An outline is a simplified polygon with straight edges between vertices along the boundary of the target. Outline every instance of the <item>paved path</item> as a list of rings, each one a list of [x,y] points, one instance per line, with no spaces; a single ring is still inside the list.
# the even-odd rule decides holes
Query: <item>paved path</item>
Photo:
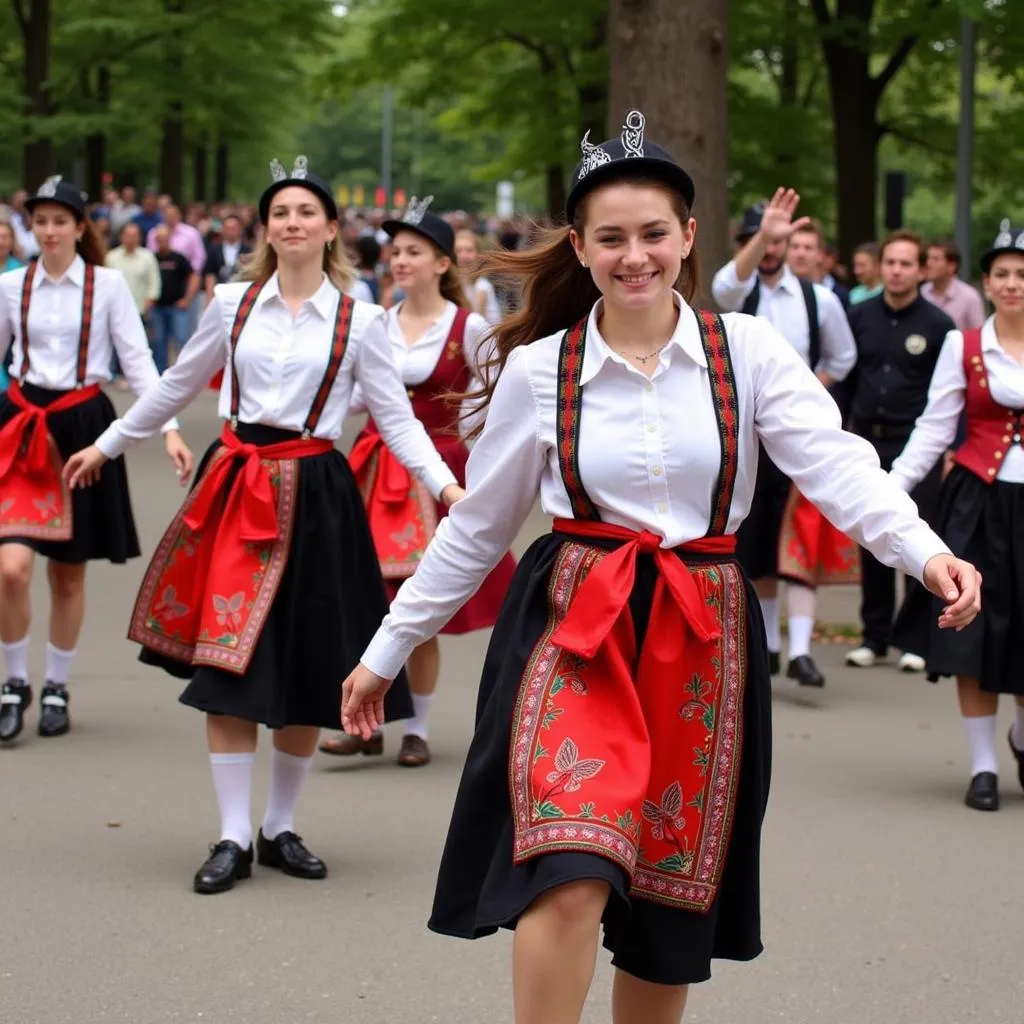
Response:
[[[176,703],[177,683],[138,664],[124,631],[143,563],[91,569],[89,617],[73,684],[74,731],[64,739],[44,742],[28,731],[18,747],[0,750],[0,1020],[6,1024],[92,1024],[203,1021],[212,1024],[427,1024],[511,1022],[508,935],[469,944],[432,935],[424,929],[441,845],[470,732],[483,635],[444,641],[444,678],[434,717],[435,764],[417,772],[393,764],[397,737],[391,732],[387,758],[346,763],[318,757],[301,811],[299,827],[332,871],[325,883],[302,882],[262,871],[228,895],[203,899],[190,893],[190,879],[217,827],[200,717]],[[764,847],[765,956],[751,965],[719,964],[713,980],[693,993],[688,1021],[738,1024],[1019,1024],[1024,1014],[1019,937],[1023,899],[1019,879],[1024,806],[1001,738],[1005,809],[994,816],[969,811],[960,804],[968,768],[951,691],[883,669],[860,673],[841,667],[843,646],[817,651],[830,679],[825,691],[810,693],[778,681],[775,700],[775,772]],[[157,440],[130,455],[132,492],[147,554],[181,500]],[[184,419],[188,439],[199,449],[218,432],[211,396],[204,395]],[[586,1024],[606,1023],[610,972],[602,955]],[[846,622],[856,613],[856,595],[831,592],[822,617]],[[264,741],[257,769],[254,818],[262,811],[267,767]],[[33,667],[40,672],[45,632],[42,618],[33,635]],[[545,526],[535,517],[521,539],[524,545]],[[42,579],[36,579],[36,606],[45,608]]]

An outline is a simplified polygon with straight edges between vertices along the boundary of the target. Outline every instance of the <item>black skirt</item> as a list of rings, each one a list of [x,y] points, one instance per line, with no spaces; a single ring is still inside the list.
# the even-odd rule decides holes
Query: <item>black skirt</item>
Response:
[[[897,618],[893,643],[901,649],[919,651],[925,657],[929,681],[959,674],[980,680],[983,691],[1024,695],[1024,485],[997,481],[988,484],[961,466],[955,466],[943,485],[938,502],[936,529],[955,555],[973,563],[983,575],[982,608],[976,620],[960,632],[938,629],[937,620],[944,604],[921,586],[910,593]]]
[[[384,585],[360,494],[345,457],[337,450],[298,460],[299,474],[294,527],[285,570],[244,676],[204,665],[197,668],[143,647],[139,657],[144,663],[159,666],[178,678],[192,678],[180,697],[181,702],[204,712],[227,715],[277,728],[293,725],[339,728],[341,684],[357,663],[388,610]],[[260,425],[239,424],[237,432],[242,441],[263,446],[297,438],[297,433]],[[388,721],[412,717],[411,701],[404,672],[391,688],[384,704]],[[200,479],[219,444],[218,440],[207,450],[195,479]]]
[[[758,465],[750,513],[737,530],[737,558],[747,576],[752,580],[773,579],[778,578],[779,565],[778,552],[784,517],[792,483],[773,462],[761,445],[759,449]]]
[[[761,825],[767,802],[771,756],[770,678],[760,610],[752,588],[747,582],[748,676],[744,708],[742,757],[733,825],[718,895],[705,914],[629,897],[630,881],[621,867],[593,853],[559,852],[539,855],[518,865],[513,863],[514,830],[510,803],[508,762],[514,706],[527,662],[549,619],[548,592],[551,573],[564,537],[551,533],[535,542],[521,560],[490,642],[483,669],[476,713],[476,729],[467,757],[442,858],[429,928],[438,933],[473,939],[496,932],[499,927],[514,928],[519,917],[545,890],[580,879],[606,880],[613,890],[603,916],[604,946],[613,953],[613,965],[638,978],[655,983],[677,985],[707,980],[712,959],[751,960],[761,952],[759,878]],[[651,556],[640,555],[630,605],[640,647],[646,628],[657,574]]]
[[[92,560],[105,560],[120,564],[141,554],[130,500],[124,457],[119,457],[104,464],[97,482],[90,486],[72,491],[73,534],[71,540],[58,542],[12,536],[0,538],[0,543],[19,543],[30,547],[41,556],[60,563],[77,564]],[[63,460],[93,443],[117,417],[108,395],[101,392],[96,397],[70,409],[52,415],[46,422]],[[46,407],[68,392],[41,388],[24,382],[21,386],[26,399],[37,406]],[[0,395],[0,429],[20,411],[5,393]]]

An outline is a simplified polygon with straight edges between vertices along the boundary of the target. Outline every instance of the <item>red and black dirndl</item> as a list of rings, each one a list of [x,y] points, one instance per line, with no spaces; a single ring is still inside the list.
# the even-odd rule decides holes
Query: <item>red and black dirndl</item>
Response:
[[[926,661],[927,678],[933,683],[944,677],[963,675],[980,681],[982,690],[1024,697],[1024,513],[1024,485],[997,480],[999,464],[1011,446],[1024,444],[1024,410],[1003,408],[992,397],[982,351],[980,330],[964,332],[964,369],[967,382],[966,405],[966,438],[940,491],[935,529],[955,555],[973,563],[983,576],[983,600],[980,615],[960,632],[937,628],[943,602],[920,586],[909,592],[895,623],[893,644],[905,649],[919,651]]]
[[[302,432],[237,422],[239,386],[234,357],[239,337],[261,286],[257,282],[244,295],[231,332],[232,421],[203,457],[195,486],[161,540],[145,576],[131,619],[129,638],[141,644],[140,660],[190,681],[179,700],[204,712],[228,715],[275,728],[296,725],[338,728],[341,685],[386,614],[387,602],[360,495],[348,463],[330,441],[313,437],[343,358],[351,326],[352,300],[340,297],[330,360]],[[411,699],[403,676],[384,707],[389,720],[412,717]]]
[[[353,446],[349,458],[361,490],[390,602],[404,581],[414,573],[436,529],[438,521],[448,513],[444,504],[435,501],[425,486],[413,477],[386,445],[375,423],[370,419]],[[470,380],[470,370],[465,359],[463,342],[469,312],[459,307],[436,366],[427,381],[407,390],[416,416],[422,422],[436,448],[457,479],[460,486],[465,487],[469,450],[459,436],[458,409],[447,396],[465,392]],[[506,554],[468,601],[441,630],[442,634],[459,635],[494,625],[516,568],[511,554]]]
[[[581,371],[585,323],[565,334],[560,354],[558,443],[561,472],[575,514],[532,545],[520,563],[488,648],[478,701],[474,732],[442,860],[429,928],[440,933],[473,939],[516,924],[519,917],[545,890],[580,879],[606,880],[613,891],[603,916],[604,940],[616,967],[644,980],[677,986],[707,979],[712,958],[748,960],[760,954],[759,848],[770,775],[770,682],[758,602],[734,555],[735,537],[725,535],[738,461],[736,391],[721,318],[699,314],[722,441],[722,462],[707,536],[673,551],[661,549],[658,538],[602,523],[579,478]]]
[[[105,463],[95,484],[69,492],[61,478],[64,461],[74,453],[92,444],[117,417],[112,405],[98,384],[85,385],[95,286],[95,267],[86,263],[75,388],[67,391],[45,389],[24,380],[31,366],[28,319],[36,261],[27,266],[21,297],[21,381],[12,381],[0,398],[0,543],[19,543],[29,546],[41,556],[61,563],[78,564],[97,559],[120,564],[140,555],[123,456]]]

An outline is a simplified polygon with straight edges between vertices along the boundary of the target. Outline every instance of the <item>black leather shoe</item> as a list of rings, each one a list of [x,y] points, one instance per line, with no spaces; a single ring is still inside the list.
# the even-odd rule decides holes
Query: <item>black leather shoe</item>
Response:
[[[210,855],[195,875],[193,884],[194,892],[201,894],[215,894],[225,892],[232,888],[237,880],[249,878],[252,872],[253,849],[251,845],[245,850],[232,840],[223,840],[210,847]]]
[[[1024,788],[1024,751],[1017,750],[1013,742],[1013,730],[1011,729],[1008,738],[1010,748],[1017,762],[1018,768],[1018,777],[1021,787]]]
[[[780,652],[770,650],[769,648],[768,655],[770,676],[775,676],[779,675],[781,668]]]
[[[326,865],[306,848],[299,836],[290,831],[282,832],[272,840],[265,838],[261,828],[257,841],[257,862],[263,866],[277,868],[294,877],[309,879],[324,879],[327,874]]]
[[[1000,804],[998,789],[998,778],[996,774],[991,772],[979,772],[972,779],[964,800],[966,805],[974,809],[985,811],[998,811]]]
[[[825,686],[825,678],[811,657],[807,655],[795,657],[789,662],[787,670],[787,677],[795,680],[799,685],[803,686],[820,688]]]
[[[0,741],[11,741],[19,735],[23,727],[25,713],[32,701],[32,689],[23,679],[9,678],[0,690]]]
[[[47,682],[41,691],[40,702],[41,709],[38,727],[38,734],[42,737],[56,737],[67,733],[70,729],[70,722],[68,712],[69,695],[66,687]]]

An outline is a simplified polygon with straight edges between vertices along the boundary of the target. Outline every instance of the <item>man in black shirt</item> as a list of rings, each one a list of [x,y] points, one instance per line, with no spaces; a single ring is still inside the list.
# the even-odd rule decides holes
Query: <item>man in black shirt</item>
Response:
[[[170,342],[174,340],[179,350],[189,338],[188,310],[199,288],[199,275],[195,273],[188,258],[170,248],[170,232],[166,225],[161,224],[155,229],[156,255],[161,277],[161,293],[152,310],[152,350],[157,370],[162,374],[168,367]]]
[[[916,420],[925,409],[930,382],[945,335],[956,327],[945,313],[919,295],[927,253],[923,240],[912,232],[898,231],[888,235],[881,247],[882,294],[853,305],[847,313],[858,350],[851,406],[853,431],[871,442],[879,455],[883,469],[888,470],[909,439]],[[886,655],[895,611],[895,572],[861,549],[863,645],[847,654],[846,663],[867,668]],[[925,519],[932,513],[941,477],[941,459],[912,495]],[[915,652],[904,652],[899,665],[903,671],[923,671],[925,661]],[[908,578],[908,588],[916,584]]]
[[[208,255],[204,270],[204,278],[207,301],[212,300],[214,286],[219,283],[225,283],[234,279],[238,271],[240,259],[252,253],[252,247],[242,239],[243,228],[239,216],[234,213],[228,213],[223,218],[222,237],[208,246]]]

